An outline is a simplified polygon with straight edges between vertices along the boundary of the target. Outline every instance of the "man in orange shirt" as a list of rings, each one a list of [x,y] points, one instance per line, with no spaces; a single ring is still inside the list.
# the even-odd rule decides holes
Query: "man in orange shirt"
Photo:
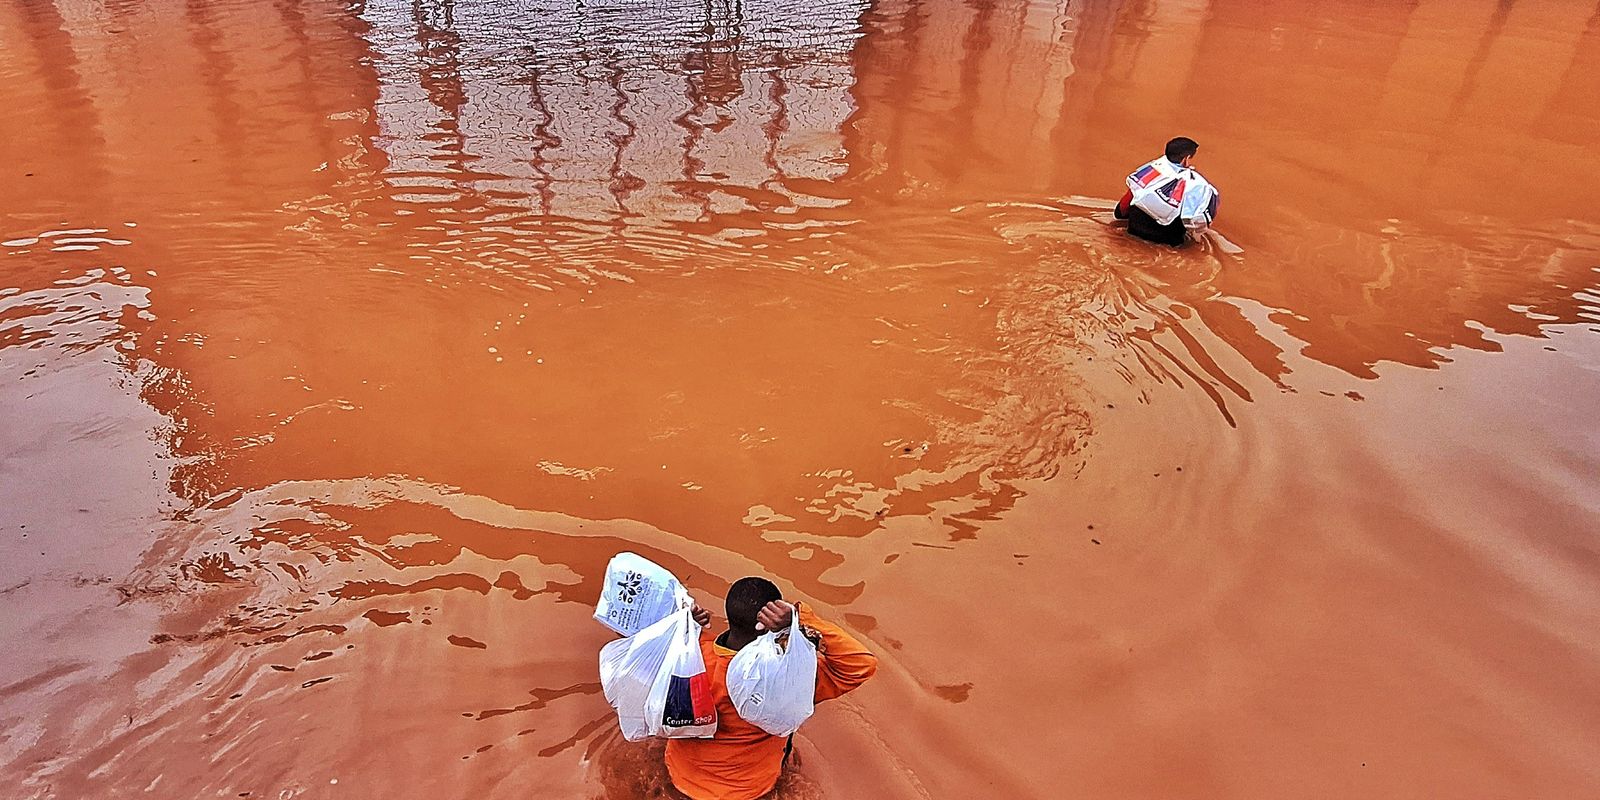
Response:
[[[765,632],[788,630],[794,613],[799,613],[803,632],[818,646],[818,664],[815,702],[829,700],[849,692],[868,680],[876,671],[877,658],[844,630],[817,617],[810,608],[783,602],[778,587],[761,577],[747,577],[733,583],[725,600],[729,629],[713,639],[703,631],[701,645],[717,711],[718,727],[713,739],[668,739],[665,762],[674,787],[693,800],[752,800],[774,789],[790,746],[788,738],[771,735],[740,718],[726,690],[726,672],[735,653]],[[696,605],[692,613],[702,628],[709,626],[711,613]]]

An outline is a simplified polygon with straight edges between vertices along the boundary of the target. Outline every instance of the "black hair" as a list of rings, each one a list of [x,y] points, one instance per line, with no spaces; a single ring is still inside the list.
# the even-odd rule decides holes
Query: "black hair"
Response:
[[[781,599],[781,593],[777,586],[767,579],[759,577],[745,577],[734,582],[727,593],[725,605],[726,614],[731,628],[737,630],[754,630],[759,612],[769,603]]]
[[[1185,158],[1195,155],[1199,147],[1198,143],[1187,137],[1176,137],[1167,143],[1165,149],[1165,155],[1168,160],[1176,164],[1180,162]]]

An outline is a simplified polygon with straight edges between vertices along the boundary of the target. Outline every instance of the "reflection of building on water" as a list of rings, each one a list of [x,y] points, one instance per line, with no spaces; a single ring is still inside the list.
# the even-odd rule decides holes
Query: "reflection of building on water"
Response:
[[[406,201],[455,203],[464,194],[501,207],[588,221],[634,216],[660,220],[689,220],[762,202],[788,204],[806,200],[786,186],[793,179],[828,180],[842,171],[840,128],[853,110],[848,54],[864,3],[699,3],[539,4],[509,14],[503,3],[384,0],[365,7],[379,75],[379,144],[389,155],[388,179]]]
[[[1071,120],[1064,90],[1073,71],[1072,57],[1081,34],[1076,13],[1068,14],[1067,3],[922,3],[911,0],[878,2],[862,21],[868,32],[856,48],[857,98],[863,109],[852,125],[849,147],[861,173],[877,188],[892,193],[922,188],[995,187],[1012,194],[1041,189],[1054,183],[1050,170],[1060,161],[1051,133]]]
[[[10,162],[67,141],[76,157],[29,185],[73,209],[110,210],[119,197],[139,197],[154,217],[205,207],[211,223],[283,208],[308,232],[377,220],[442,270],[549,281],[551,271],[670,267],[735,254],[740,260],[799,256],[821,245],[797,245],[811,205],[943,195],[969,200],[1104,192],[1149,145],[1129,132],[1162,130],[1189,103],[1213,163],[1225,163],[1223,227],[1254,229],[1253,254],[1347,274],[1347,281],[1299,281],[1295,270],[1227,270],[1217,281],[1224,294],[1294,311],[1283,324],[1312,357],[1364,375],[1377,360],[1437,363],[1434,347],[1482,341],[1462,320],[1476,319],[1499,331],[1533,331],[1536,321],[1506,307],[1506,299],[1562,321],[1582,318],[1582,303],[1559,286],[1586,284],[1585,235],[1481,226],[1485,239],[1410,234],[1427,209],[1391,207],[1407,185],[1444,208],[1477,215],[1567,218],[1600,166],[1583,154],[1600,113],[1590,99],[1600,87],[1600,4],[1427,0],[1412,5],[1335,9],[1314,25],[1273,18],[1298,11],[1176,0],[1011,3],[825,2],[527,3],[373,0],[356,16],[328,3],[153,4],[138,11],[63,0],[0,7],[4,64],[35,81],[9,81],[10,106],[47,110],[0,141]],[[1277,378],[1285,369],[1276,347],[1252,340],[1258,326],[1219,302],[1201,310],[1260,371]],[[683,237],[753,227],[750,208],[766,223],[760,250]],[[139,240],[180,250],[206,249],[210,240],[191,221],[180,238],[149,224]],[[447,222],[464,214],[489,221],[479,247],[466,248]],[[851,213],[879,237],[896,221],[860,202]],[[1428,301],[1441,285],[1460,286],[1449,307]],[[1440,168],[1452,153],[1471,154],[1470,169]],[[1230,153],[1230,140],[1265,141],[1250,154]],[[1258,187],[1293,184],[1293,203]],[[1239,51],[1252,51],[1260,69],[1237,69]],[[1512,207],[1482,185],[1516,189]],[[1346,162],[1336,170],[1318,162],[1323,151]],[[1407,220],[1393,235],[1381,233],[1389,217]]]
[[[12,4],[0,13],[7,63],[50,89],[46,125],[12,132],[0,146],[19,156],[43,132],[78,142],[84,171],[140,142],[168,176],[221,153],[253,185],[281,183],[298,166],[276,162],[271,139],[319,137],[330,158],[342,153],[337,115],[374,106],[393,181],[432,197],[438,190],[520,196],[531,208],[586,217],[631,213],[668,218],[694,216],[697,203],[733,207],[750,203],[696,182],[751,188],[799,179],[839,177],[846,157],[863,173],[1004,191],[1085,190],[1115,179],[1131,157],[1145,154],[1178,110],[1212,128],[1211,158],[1223,157],[1231,125],[1261,127],[1280,108],[1296,106],[1270,167],[1339,197],[1340,184],[1306,164],[1285,164],[1316,132],[1359,159],[1382,161],[1385,174],[1436,180],[1440,190],[1479,211],[1493,211],[1493,198],[1457,185],[1482,175],[1523,183],[1544,180],[1523,165],[1568,163],[1583,186],[1596,168],[1579,155],[1598,113],[1588,99],[1600,90],[1600,36],[1593,35],[1598,4],[1436,0],[1377,8],[1355,3],[1311,24],[1262,24],[1298,9],[1189,0],[1090,0],[1024,3],[820,2],[490,2],[486,0],[371,0],[354,19],[344,7],[321,3],[100,5],[76,0]],[[1473,152],[1471,173],[1436,171],[1430,158],[1407,159],[1415,152]],[[1244,72],[1227,66],[1241,48],[1255,53],[1263,68]],[[1253,180],[1224,185],[1233,210]],[[144,33],[155,26],[168,33],[157,50]],[[1548,211],[1573,199],[1552,188]]]
[[[103,4],[79,0],[31,1],[0,6],[0,68],[7,68],[3,96],[10,107],[39,109],[25,124],[8,126],[0,141],[0,152],[8,163],[43,166],[31,183],[0,188],[32,191],[30,202],[7,206],[20,212],[41,210],[57,202],[79,214],[96,213],[133,198],[155,216],[205,207],[214,216],[302,200],[328,190],[334,171],[317,172],[318,162],[358,161],[360,129],[356,121],[371,105],[374,88],[358,23],[342,6],[314,2],[258,4],[203,3]],[[73,158],[49,160],[50,153],[69,149]]]
[[[1590,99],[1600,87],[1600,4],[1432,0],[1401,6],[1334,8],[1312,25],[1288,18],[1297,8],[1173,0],[994,3],[849,2],[501,3],[484,0],[372,0],[356,17],[337,4],[168,3],[139,7],[61,0],[0,7],[0,50],[11,72],[38,80],[8,81],[9,106],[46,110],[0,142],[9,162],[69,142],[76,157],[30,183],[31,191],[77,209],[110,210],[121,197],[139,197],[156,217],[205,207],[213,223],[278,208],[300,216],[292,227],[312,233],[379,221],[435,259],[439,269],[550,280],[542,271],[676,265],[736,252],[741,259],[800,255],[807,205],[945,194],[967,200],[1104,192],[1182,114],[1197,120],[1210,163],[1223,163],[1224,227],[1254,229],[1253,253],[1296,261],[1331,259],[1351,281],[1296,281],[1294,270],[1229,270],[1219,280],[1223,293],[1305,313],[1285,326],[1313,346],[1306,353],[1362,375],[1380,359],[1435,363],[1430,347],[1480,340],[1461,320],[1478,319],[1499,330],[1531,330],[1532,321],[1504,307],[1505,297],[1563,321],[1578,317],[1580,303],[1556,285],[1582,283],[1582,236],[1556,242],[1525,225],[1483,241],[1410,235],[1391,243],[1376,230],[1389,218],[1420,220],[1428,209],[1392,207],[1405,188],[1445,209],[1486,216],[1569,217],[1600,167],[1583,153],[1600,113]],[[1211,318],[1263,373],[1281,374],[1277,353],[1245,341],[1252,322]],[[762,211],[765,249],[724,247],[680,235],[726,236],[752,226],[749,209]],[[468,252],[445,222],[464,213],[492,222],[481,234],[498,238]],[[204,250],[207,238],[188,233],[164,242],[162,226],[147,226],[142,243]],[[1421,300],[1443,284],[1463,286],[1451,309]],[[639,237],[637,227],[679,222],[672,239]],[[878,234],[890,223],[864,205],[851,213]],[[1513,264],[1528,247],[1542,252],[1537,273]],[[1229,152],[1242,137],[1262,143],[1253,153]],[[1294,185],[1293,203],[1260,187]],[[1470,154],[1470,169],[1449,168],[1450,154]],[[1514,206],[1482,185],[1516,189]],[[1249,51],[1260,68],[1238,69],[1239,51]],[[533,258],[543,244],[560,258]]]

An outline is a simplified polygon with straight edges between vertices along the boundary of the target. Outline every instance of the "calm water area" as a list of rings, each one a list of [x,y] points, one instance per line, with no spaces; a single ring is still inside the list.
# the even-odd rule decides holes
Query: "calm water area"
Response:
[[[659,749],[623,742],[595,671],[608,632],[589,618],[609,556],[630,549],[673,569],[709,608],[739,576],[763,574],[867,642],[882,659],[877,678],[808,721],[779,798],[1550,798],[1600,797],[1600,213],[1600,13],[1598,0],[596,0],[3,0],[0,30],[0,798],[660,798]],[[1217,228],[1243,252],[1150,246],[1107,224],[1125,176],[1180,133],[1201,142],[1196,165],[1222,192]]]

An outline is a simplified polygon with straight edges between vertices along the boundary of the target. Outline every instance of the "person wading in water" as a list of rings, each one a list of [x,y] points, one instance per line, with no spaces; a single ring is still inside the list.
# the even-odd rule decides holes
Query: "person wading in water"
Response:
[[[765,631],[788,630],[794,614],[798,613],[803,633],[817,645],[818,661],[815,702],[837,698],[865,683],[876,671],[878,659],[846,631],[817,617],[809,607],[783,602],[779,588],[765,578],[745,577],[732,584],[725,599],[728,629],[714,639],[702,633],[701,647],[717,712],[717,730],[713,739],[669,738],[664,758],[673,787],[693,800],[749,800],[765,795],[775,787],[792,744],[791,737],[772,736],[739,716],[728,694],[726,680],[729,663],[739,650],[757,639]],[[704,629],[711,623],[711,614],[696,603],[692,615]]]
[[[1183,246],[1191,237],[1198,238],[1205,235],[1216,216],[1219,200],[1217,190],[1192,167],[1200,146],[1192,139],[1178,136],[1167,143],[1164,156],[1144,164],[1126,178],[1127,190],[1115,210],[1115,217],[1127,220],[1129,233],[1147,241],[1174,246]]]

